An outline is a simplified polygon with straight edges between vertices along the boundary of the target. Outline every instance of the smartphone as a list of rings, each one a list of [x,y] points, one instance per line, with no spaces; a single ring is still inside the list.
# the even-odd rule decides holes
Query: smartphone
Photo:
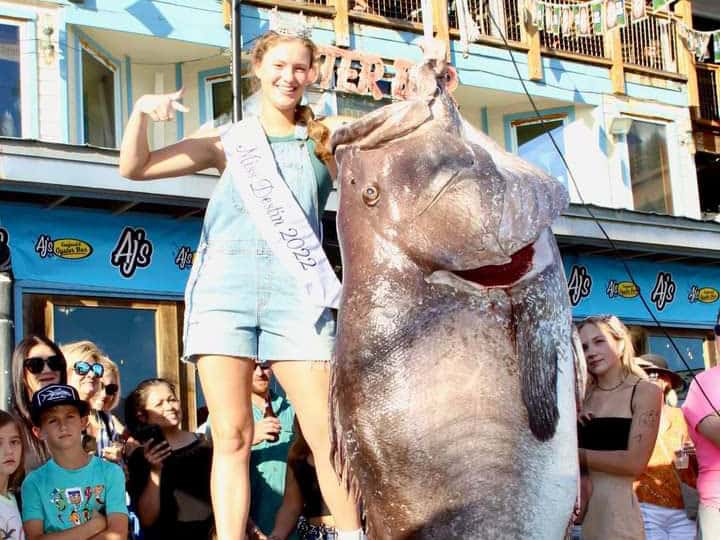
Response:
[[[148,441],[152,440],[151,446],[155,446],[167,441],[160,427],[156,424],[148,424],[139,427],[136,431],[135,438],[140,442],[144,444]]]

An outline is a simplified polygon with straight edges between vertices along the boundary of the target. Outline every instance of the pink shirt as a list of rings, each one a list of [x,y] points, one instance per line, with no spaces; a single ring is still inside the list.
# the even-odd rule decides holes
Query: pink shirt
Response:
[[[720,409],[720,366],[699,373],[691,384],[685,401],[682,408],[688,427],[689,434],[694,443],[699,466],[699,475],[697,481],[697,486],[701,502],[705,505],[720,508],[720,449],[696,430],[699,422],[709,415],[716,414],[712,407],[697,385],[698,382],[716,409]]]

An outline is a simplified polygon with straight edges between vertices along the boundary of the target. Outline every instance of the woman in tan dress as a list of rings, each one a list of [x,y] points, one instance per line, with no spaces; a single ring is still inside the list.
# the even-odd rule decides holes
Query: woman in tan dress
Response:
[[[656,385],[646,379],[646,375],[635,363],[633,346],[627,329],[616,316],[599,316],[586,319],[578,325],[589,374],[589,385],[578,430],[581,464],[587,465],[592,483],[592,493],[582,527],[582,540],[644,540],[645,536],[639,504],[633,490],[633,481],[644,472],[656,441],[662,403],[662,393]]]

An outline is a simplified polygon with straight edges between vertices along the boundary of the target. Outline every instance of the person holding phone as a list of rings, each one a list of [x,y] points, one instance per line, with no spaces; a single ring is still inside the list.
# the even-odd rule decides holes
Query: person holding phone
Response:
[[[202,540],[210,538],[213,527],[210,487],[212,448],[202,436],[181,429],[182,412],[174,386],[168,381],[159,378],[142,381],[127,397],[125,407],[125,418],[129,433],[142,444],[128,456],[129,483],[128,488],[132,501],[138,513],[145,540],[172,538],[179,540]]]

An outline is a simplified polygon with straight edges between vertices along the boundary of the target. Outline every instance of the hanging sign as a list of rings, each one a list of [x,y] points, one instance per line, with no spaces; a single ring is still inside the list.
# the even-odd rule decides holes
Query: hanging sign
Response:
[[[608,31],[612,30],[616,28],[625,26],[626,22],[625,17],[625,13],[624,0],[606,0],[605,9],[605,26]]]
[[[665,8],[669,8],[669,5],[675,0],[652,0],[652,7],[653,11],[657,11]]]
[[[631,21],[634,23],[646,18],[647,16],[647,6],[645,0],[632,0],[631,7]]]

